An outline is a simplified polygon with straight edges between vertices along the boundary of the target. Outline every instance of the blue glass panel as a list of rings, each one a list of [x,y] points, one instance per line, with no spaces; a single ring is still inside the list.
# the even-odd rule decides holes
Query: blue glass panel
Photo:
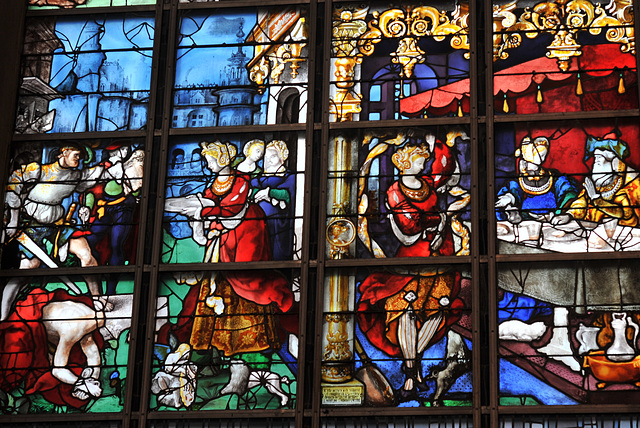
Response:
[[[181,20],[174,90],[173,127],[231,126],[276,123],[298,123],[304,121],[306,106],[307,59],[305,11],[296,7],[279,7],[268,11],[260,9],[226,10],[206,14],[201,12],[185,14]]]
[[[369,92],[369,100],[375,102],[381,101],[381,89],[380,85],[372,85]]]
[[[23,55],[22,80],[16,124],[16,133],[108,131],[141,129],[146,125],[151,69],[154,23],[151,17],[125,15],[118,17],[64,18],[32,20],[28,23]]]

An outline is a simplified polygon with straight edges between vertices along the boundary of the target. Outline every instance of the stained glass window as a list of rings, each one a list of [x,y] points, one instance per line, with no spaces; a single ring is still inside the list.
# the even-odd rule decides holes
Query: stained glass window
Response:
[[[148,5],[156,4],[156,0],[27,0],[30,9],[39,10],[46,10],[64,8],[62,9],[101,7],[116,6]]]
[[[521,123],[500,126],[496,131],[496,178],[498,190],[496,201],[497,230],[500,253],[634,251],[638,249],[640,196],[636,192],[638,181],[636,170],[640,164],[640,151],[637,121],[621,119],[613,123],[609,121],[593,121]]]
[[[16,285],[15,301],[10,314],[2,319],[0,326],[1,348],[0,355],[0,387],[3,391],[1,403],[3,414],[69,413],[82,412],[122,412],[126,398],[124,394],[128,371],[129,345],[128,340],[131,324],[134,284],[131,275],[122,275],[115,277],[100,276],[70,277],[62,275],[58,277],[44,277],[40,280],[23,280],[13,279],[5,287]],[[100,297],[92,296],[92,282],[100,288],[110,290]]]
[[[501,298],[498,304],[500,347],[500,378],[501,402],[506,405],[602,403],[631,402],[633,395],[620,396],[617,391],[635,391],[635,383],[638,379],[635,367],[637,340],[637,313],[640,296],[637,285],[637,270],[629,262],[593,262],[558,265],[546,264],[523,266],[505,265],[497,272]]]
[[[171,145],[165,203],[163,263],[225,262],[241,262],[300,259],[302,243],[302,218],[304,179],[303,175],[305,147],[303,136],[295,132],[281,135],[225,135],[196,140],[190,138],[177,140]]]
[[[419,428],[465,428],[473,426],[470,418],[462,416],[460,417],[431,417],[422,416],[418,417],[387,417],[367,418],[327,418],[322,423],[322,428],[353,428],[357,427],[370,428],[379,426],[380,424],[402,428],[414,427]]]
[[[555,428],[574,427],[591,427],[596,428],[614,426],[618,426],[627,428],[637,427],[639,421],[637,415],[596,415],[590,414],[574,416],[570,415],[548,415],[533,416],[529,415],[525,417],[519,415],[515,416],[503,416],[500,422],[500,426],[506,428],[519,428],[539,426],[547,426]]]
[[[278,419],[280,418],[262,418],[239,422],[238,420],[228,419],[214,418],[216,419],[186,420],[170,421],[166,420],[158,421],[152,421],[150,427],[155,428],[202,428],[206,427],[215,428],[275,428],[292,428],[296,425],[293,421]]]
[[[89,266],[103,265],[120,266],[135,263],[135,244],[137,240],[139,205],[143,182],[144,147],[141,141],[113,139],[98,145],[77,140],[54,144],[33,142],[14,145],[5,201],[7,212],[3,234],[5,245],[15,251],[3,251],[2,268],[32,269],[40,267]]]
[[[465,127],[378,129],[363,132],[336,132],[330,141],[329,154],[327,237],[329,254],[333,258],[353,257],[372,258],[446,256],[469,254],[470,246],[470,145],[470,139]]]
[[[640,286],[635,264],[640,253],[640,94],[635,41],[637,4],[629,0],[439,0],[418,2],[277,0],[18,0],[4,4],[0,16],[1,99],[0,110],[0,185],[3,207],[0,239],[0,425],[30,427],[285,428],[362,428],[367,427],[636,428],[640,381]]]
[[[434,116],[462,116],[468,113],[469,79],[469,49],[468,30],[469,4],[465,1],[406,5],[401,7],[391,7],[381,2],[364,5],[344,3],[335,6],[332,13],[331,78],[330,116],[332,121],[381,120]]]
[[[156,330],[157,341],[154,348],[154,374],[151,387],[153,393],[151,407],[155,410],[174,410],[186,407],[190,410],[239,409],[285,409],[294,407],[296,400],[298,356],[298,332],[299,272],[257,271],[179,272],[163,279],[159,291]]]

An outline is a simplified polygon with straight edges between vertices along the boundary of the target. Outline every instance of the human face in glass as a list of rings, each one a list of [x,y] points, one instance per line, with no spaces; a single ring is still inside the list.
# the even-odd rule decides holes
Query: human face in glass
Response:
[[[70,150],[65,150],[61,155],[59,159],[59,164],[64,168],[76,168],[79,166],[81,158],[81,151],[72,149]]]

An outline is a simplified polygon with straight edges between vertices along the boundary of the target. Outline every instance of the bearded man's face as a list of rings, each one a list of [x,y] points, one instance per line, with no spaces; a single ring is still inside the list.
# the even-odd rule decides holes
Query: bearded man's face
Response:
[[[598,149],[594,150],[594,162],[592,168],[592,178],[596,185],[603,185],[610,181],[613,177],[614,168],[613,167],[613,162],[614,156],[611,152]]]

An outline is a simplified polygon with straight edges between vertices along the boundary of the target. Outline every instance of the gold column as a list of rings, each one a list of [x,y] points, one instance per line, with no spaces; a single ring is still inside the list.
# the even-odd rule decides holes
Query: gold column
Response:
[[[322,378],[323,405],[361,405],[364,399],[364,387],[362,383],[354,379],[355,369],[355,362],[353,348],[354,327],[352,318],[350,301],[355,291],[348,275],[341,271],[331,273],[327,280],[328,296],[328,309],[325,314]],[[328,222],[326,233],[330,259],[339,259],[351,257],[350,248],[355,238],[356,230],[352,221],[344,216],[349,209],[351,198],[351,184],[348,180],[347,171],[351,170],[351,143],[341,136],[337,136],[333,141],[329,168],[335,172],[331,189],[333,219]]]

